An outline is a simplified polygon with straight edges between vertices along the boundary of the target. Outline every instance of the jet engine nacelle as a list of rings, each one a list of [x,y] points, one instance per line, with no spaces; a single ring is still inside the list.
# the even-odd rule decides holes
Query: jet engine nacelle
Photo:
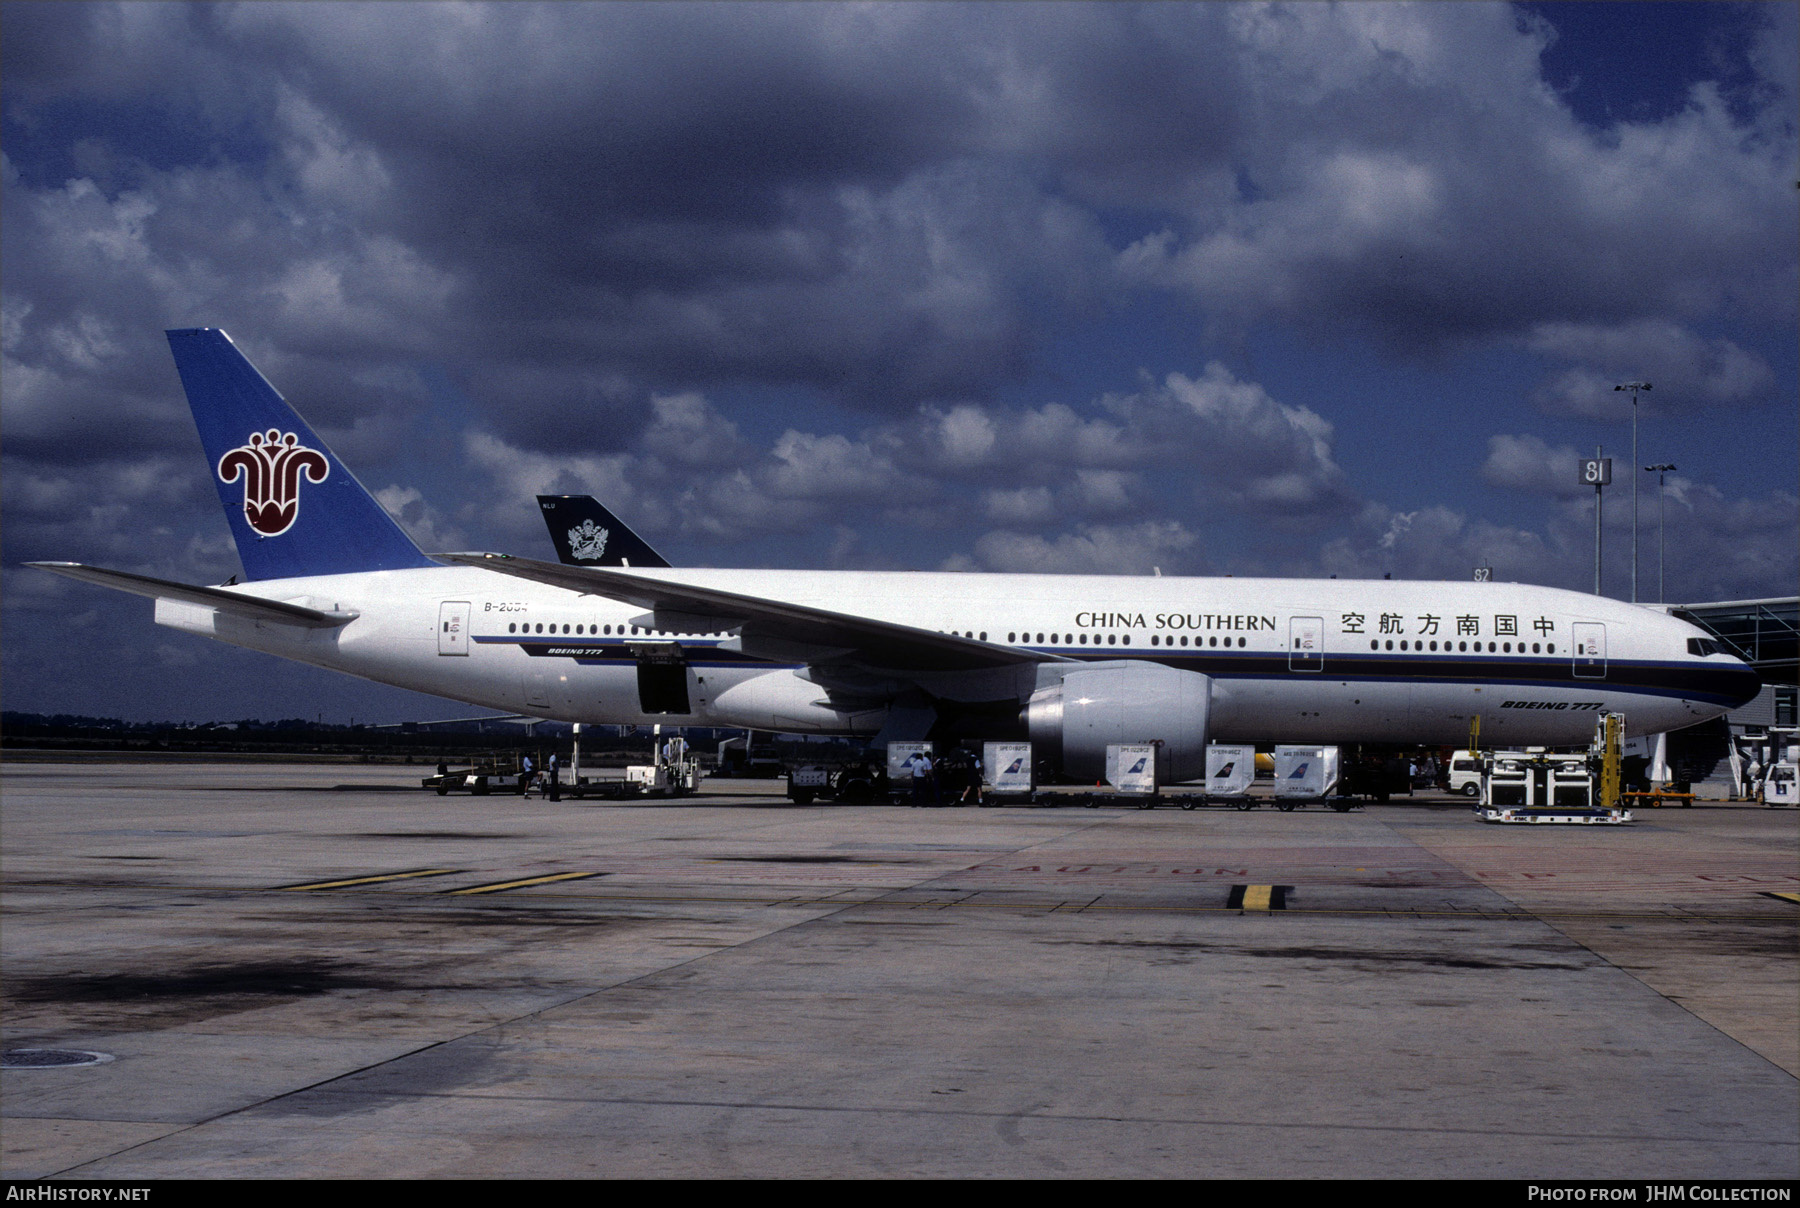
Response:
[[[1209,676],[1152,663],[1132,661],[1094,665],[1065,673],[1059,682],[1035,691],[1026,708],[1029,736],[1037,752],[1058,762],[1067,775],[1086,780],[1097,780],[1104,774],[1106,749],[1109,744],[1159,742],[1158,781],[1172,783],[1203,778],[1212,682]]]
[[[885,719],[886,709],[851,710],[837,706],[824,689],[786,669],[760,674],[726,688],[717,695],[705,712],[705,723],[765,731],[870,735],[879,731]]]

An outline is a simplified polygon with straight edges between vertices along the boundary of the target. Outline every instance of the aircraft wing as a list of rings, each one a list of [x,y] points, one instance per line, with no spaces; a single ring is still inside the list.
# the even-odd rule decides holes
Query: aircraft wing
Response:
[[[329,628],[343,625],[360,615],[355,611],[328,612],[286,602],[259,598],[220,588],[193,586],[136,574],[65,562],[29,562],[24,565],[107,587],[156,599],[171,599],[215,609],[254,620],[311,628]]]
[[[574,591],[603,596],[648,609],[652,615],[637,619],[639,626],[682,632],[738,632],[740,645],[749,653],[818,663],[847,662],[866,667],[924,672],[985,670],[1043,662],[1066,662],[1065,657],[817,608],[599,568],[562,565],[498,554],[435,554],[444,561],[478,567]]]

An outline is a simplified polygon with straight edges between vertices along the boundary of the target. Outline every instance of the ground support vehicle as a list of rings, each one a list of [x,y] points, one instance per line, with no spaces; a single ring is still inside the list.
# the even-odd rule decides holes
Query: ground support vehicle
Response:
[[[521,762],[517,755],[507,756],[494,756],[476,761],[469,766],[451,769],[441,764],[439,773],[421,779],[422,787],[434,790],[440,797],[455,791],[481,796],[496,792],[523,793],[525,789]]]
[[[1800,766],[1792,762],[1782,761],[1772,766],[1761,784],[1761,795],[1763,802],[1770,807],[1800,805]]]
[[[1620,793],[1622,804],[1640,807],[1659,808],[1665,804],[1683,807],[1692,807],[1695,795],[1691,792],[1653,789],[1646,792],[1633,791]]]
[[[772,750],[751,748],[744,736],[721,741],[717,746],[716,773],[719,777],[770,779],[782,776],[786,769],[782,758]]]
[[[1275,807],[1287,813],[1312,801],[1329,806],[1339,782],[1339,749],[1335,746],[1277,745],[1274,752],[1275,772]],[[1344,798],[1344,804],[1332,807],[1344,812],[1351,807]]]
[[[1479,799],[1482,795],[1483,760],[1478,752],[1467,750],[1459,750],[1453,754],[1449,762],[1445,780],[1445,787],[1449,792],[1460,794],[1471,799]]]
[[[1234,809],[1244,813],[1260,808],[1260,801],[1245,794],[1227,794],[1219,795],[1202,793],[1200,794],[1177,794],[1170,797],[1171,803],[1179,804],[1182,809],[1191,811],[1203,807]]]
[[[1515,824],[1618,825],[1631,823],[1633,819],[1629,810],[1600,808],[1582,809],[1567,809],[1555,807],[1490,807],[1479,812],[1484,822]]]
[[[857,804],[875,801],[888,795],[888,783],[885,771],[873,763],[860,762],[836,767],[829,765],[800,765],[787,772],[788,797],[797,804],[806,805],[819,798]]]
[[[1595,780],[1586,755],[1559,755],[1536,751],[1497,752],[1487,761],[1482,798],[1483,803],[1490,808],[1553,808],[1566,811],[1592,808],[1596,805]]]

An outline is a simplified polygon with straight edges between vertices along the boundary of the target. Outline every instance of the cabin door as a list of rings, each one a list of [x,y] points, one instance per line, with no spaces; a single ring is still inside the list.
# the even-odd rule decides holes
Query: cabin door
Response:
[[[1306,672],[1317,672],[1323,669],[1323,622],[1321,617],[1296,617],[1290,619],[1289,667],[1291,671]]]
[[[472,606],[469,602],[448,601],[440,605],[440,627],[438,635],[438,650],[440,655],[451,655],[466,656],[468,652],[468,631]]]
[[[1606,677],[1607,654],[1605,624],[1599,623],[1574,623],[1572,627],[1573,647],[1573,675],[1578,678],[1602,679]]]

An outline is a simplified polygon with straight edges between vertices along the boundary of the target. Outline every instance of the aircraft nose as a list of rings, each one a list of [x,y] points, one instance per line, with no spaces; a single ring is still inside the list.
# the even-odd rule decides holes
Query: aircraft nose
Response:
[[[1731,709],[1739,708],[1755,699],[1762,691],[1763,683],[1758,672],[1747,663],[1735,659],[1735,666],[1730,670],[1724,688],[1731,701]]]

